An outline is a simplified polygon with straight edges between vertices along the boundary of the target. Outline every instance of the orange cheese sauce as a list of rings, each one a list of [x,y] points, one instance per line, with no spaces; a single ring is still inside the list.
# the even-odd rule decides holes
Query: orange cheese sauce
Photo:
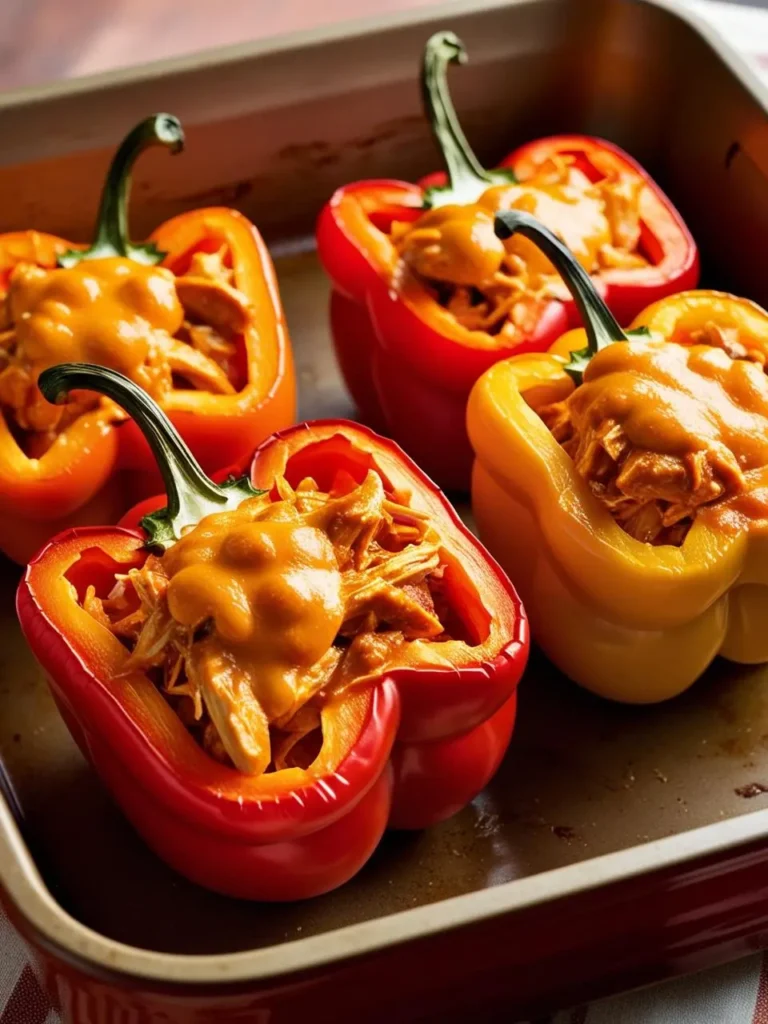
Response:
[[[344,471],[337,472],[329,491],[321,491],[311,477],[300,480],[295,489],[281,478],[275,492],[247,499],[235,510],[206,516],[161,556],[149,555],[143,567],[118,578],[110,595],[100,599],[91,587],[82,602],[87,611],[126,643],[130,651],[126,671],[149,671],[184,721],[211,755],[251,775],[308,764],[307,746],[322,728],[322,710],[332,698],[393,666],[456,667],[473,659],[472,644],[450,633],[444,622],[458,622],[442,589],[444,563],[440,536],[426,513],[410,508],[407,497],[388,492],[380,474],[369,469],[360,484]]]
[[[165,268],[144,266],[124,258],[109,258],[83,262],[69,269],[46,270],[32,265],[20,265],[12,276],[8,299],[9,316],[15,325],[17,347],[23,351],[25,362],[35,377],[46,368],[64,362],[92,362],[107,366],[124,374],[150,391],[161,368],[158,354],[153,350],[165,336],[175,334],[182,324],[185,315],[176,294],[173,274]]]
[[[160,403],[176,387],[201,389],[221,395],[235,392],[228,373],[238,337],[248,323],[249,303],[231,284],[232,272],[226,265],[226,253],[194,253],[188,273],[178,277],[165,267],[143,265],[123,257],[85,260],[70,268],[45,268],[21,261],[10,273],[7,293],[0,304],[0,407],[17,429],[33,435],[24,439],[28,454],[38,458],[66,426],[83,411],[107,400],[81,394],[61,408],[46,403],[37,387],[37,378],[44,369],[62,362],[93,362],[125,374]]]
[[[599,353],[588,365],[582,386],[575,391],[570,406],[574,421],[592,430],[611,419],[620,423],[632,447],[681,457],[696,451],[708,451],[736,476],[741,473],[768,463],[768,378],[759,366],[748,360],[734,360],[720,349],[703,345],[685,347],[660,341],[650,340],[613,344]]]
[[[498,335],[507,342],[516,337],[524,320],[518,308],[528,300],[567,294],[553,266],[532,241],[516,235],[503,242],[494,235],[493,220],[496,211],[519,209],[533,214],[561,237],[590,274],[611,267],[644,267],[648,262],[640,250],[641,227],[639,212],[643,182],[638,178],[611,173],[594,183],[567,157],[556,157],[540,167],[536,175],[522,183],[489,187],[476,204],[443,206],[425,212],[412,223],[393,223],[391,235],[403,264],[432,290],[438,299],[468,330],[481,330]]]
[[[759,363],[745,358],[734,358],[722,348],[703,344],[681,345],[653,337],[607,346],[589,362],[582,383],[565,402],[541,411],[544,419],[572,457],[577,468],[627,531],[639,539],[655,543],[680,543],[697,513],[733,526],[736,504],[744,514],[755,501],[746,497],[768,466],[768,378]]]
[[[315,526],[301,524],[280,504],[254,521],[254,511],[264,508],[262,499],[245,502],[237,511],[210,515],[169,550],[163,561],[169,580],[167,597],[170,614],[183,627],[194,628],[209,619],[222,647],[229,651],[235,663],[248,663],[250,673],[259,680],[259,699],[269,720],[289,712],[295,698],[296,671],[312,666],[332,645],[344,619],[341,572],[334,548],[327,535]]]
[[[481,198],[478,205],[494,214],[502,210],[517,209],[530,213],[559,235],[582,265],[590,272],[599,269],[599,257],[602,250],[614,242],[605,199],[599,190],[595,189],[579,171],[570,170],[562,179],[550,180],[544,175],[524,183],[490,188]],[[504,244],[505,251],[522,256],[534,279],[556,274],[555,269],[534,243],[527,239],[512,236]]]

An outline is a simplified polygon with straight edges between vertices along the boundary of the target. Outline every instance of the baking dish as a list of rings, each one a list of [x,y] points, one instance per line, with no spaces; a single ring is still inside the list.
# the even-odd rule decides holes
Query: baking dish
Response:
[[[34,950],[36,963],[68,1021],[131,1022],[346,1020],[451,1020],[484,1013],[508,1020],[734,957],[764,944],[768,925],[768,670],[716,664],[688,694],[665,706],[638,709],[609,705],[579,691],[536,655],[520,689],[521,711],[515,741],[494,784],[460,816],[421,835],[390,835],[362,874],[338,892],[308,903],[266,907],[226,900],[184,883],[154,858],[128,828],[76,751],[16,627],[12,598],[18,571],[4,564],[0,577],[3,682],[0,686],[0,743],[6,799],[0,803],[0,879],[5,907]],[[327,287],[309,242],[314,215],[335,186],[358,178],[388,176],[413,180],[436,165],[414,74],[425,38],[440,27],[462,35],[472,58],[452,86],[465,129],[485,162],[527,138],[562,131],[592,132],[613,139],[645,164],[687,218],[704,255],[704,281],[768,303],[768,95],[755,76],[703,26],[663,0],[488,0],[466,2],[274,40],[0,97],[0,229],[34,226],[75,238],[88,237],[107,155],[125,127],[153,109],[170,109],[184,120],[189,142],[182,161],[148,155],[136,173],[134,235],[183,210],[216,202],[236,206],[257,221],[272,245],[296,351],[302,416],[352,415],[334,363],[326,320]]]

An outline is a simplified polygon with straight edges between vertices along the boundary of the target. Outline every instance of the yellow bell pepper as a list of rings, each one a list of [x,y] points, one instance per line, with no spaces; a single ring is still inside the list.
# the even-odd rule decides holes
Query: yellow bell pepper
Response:
[[[632,537],[619,526],[536,412],[546,405],[565,399],[574,389],[587,359],[608,343],[628,340],[600,301],[587,277],[574,264],[567,249],[527,215],[515,213],[497,217],[497,229],[503,238],[517,230],[536,240],[559,267],[580,308],[587,329],[567,332],[548,353],[514,356],[491,367],[473,388],[468,404],[468,431],[475,454],[472,486],[473,510],[481,538],[511,576],[525,603],[535,639],[550,659],[571,679],[601,696],[624,702],[649,703],[673,697],[691,685],[718,653],[738,663],[768,662],[768,531],[764,520],[735,531],[716,530],[697,515],[681,546],[647,544]],[[753,303],[721,293],[698,291],[662,299],[641,313],[632,326],[683,343],[701,328],[736,328],[744,348],[768,355],[768,313]]]

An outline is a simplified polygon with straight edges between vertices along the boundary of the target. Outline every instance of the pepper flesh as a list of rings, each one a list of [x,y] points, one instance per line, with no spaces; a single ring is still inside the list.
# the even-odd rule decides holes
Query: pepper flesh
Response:
[[[125,528],[77,530],[57,538],[31,563],[19,588],[18,609],[23,631],[48,674],[64,716],[129,817],[154,849],[188,877],[212,888],[246,898],[292,900],[328,890],[354,874],[371,853],[388,821],[403,827],[421,827],[456,811],[486,783],[505,751],[514,722],[516,686],[527,655],[526,618],[512,588],[500,570],[458,520],[448,503],[394,445],[351,423],[327,422],[300,426],[274,436],[258,449],[251,465],[251,481],[278,502],[282,479],[294,488],[308,476],[327,491],[341,468],[361,486],[371,473],[419,513],[429,516],[440,536],[446,600],[467,634],[466,657],[423,666],[405,661],[344,690],[324,707],[323,745],[319,757],[307,767],[247,775],[206,755],[147,674],[136,669],[121,677],[131,655],[109,629],[81,605],[90,586],[104,598],[116,576],[146,563],[141,532]],[[158,501],[149,501],[126,518],[130,523]],[[182,614],[196,615],[182,594]]]
[[[22,354],[0,376],[0,551],[23,563],[51,536],[70,525],[116,520],[137,497],[155,492],[159,479],[149,450],[136,428],[105,402],[95,404],[82,395],[69,411],[44,404],[34,383],[40,370],[67,356],[94,360],[125,371],[157,397],[201,463],[209,472],[242,457],[263,437],[292,421],[295,407],[295,386],[291,353],[272,263],[257,230],[232,209],[212,208],[186,213],[159,227],[150,238],[166,255],[161,266],[145,267],[121,257],[87,260],[70,269],[54,269],[57,258],[72,247],[64,240],[30,231],[0,236],[0,265],[23,336]],[[221,249],[227,253],[226,262],[238,299],[241,320],[234,319],[231,375],[219,369],[221,363],[171,334],[184,317],[183,307],[199,312],[201,275],[188,272]],[[38,433],[38,448],[21,446],[9,421],[16,403],[53,434]],[[171,387],[172,372],[197,385],[197,389]],[[210,316],[234,316],[208,305]]]
[[[444,488],[467,488],[472,457],[464,422],[466,399],[475,380],[495,361],[529,351],[545,351],[578,318],[572,299],[554,285],[522,294],[516,308],[517,330],[508,338],[479,329],[469,329],[435,299],[434,294],[407,266],[391,236],[393,223],[412,227],[423,215],[427,230],[433,220],[442,225],[446,206],[423,214],[424,190],[447,181],[443,174],[429,176],[416,185],[390,180],[356,182],[338,190],[321,212],[317,227],[318,252],[332,283],[330,318],[337,356],[347,384],[365,420],[390,433]],[[583,136],[559,136],[535,141],[515,151],[499,164],[515,173],[522,184],[490,187],[487,202],[489,211],[512,204],[535,210],[583,250],[583,259],[593,270],[597,252],[620,242],[586,192],[582,198],[589,211],[562,196],[563,186],[546,184],[552,161],[566,161],[591,187],[615,177],[638,191],[640,266],[599,266],[592,280],[620,321],[626,322],[652,301],[697,284],[699,266],[697,249],[679,214],[644,170],[626,153],[606,141]],[[456,232],[454,265],[471,267],[464,278],[493,269],[500,250],[493,242],[478,249],[466,245],[484,217],[482,212],[466,218],[466,230]],[[532,264],[541,282],[550,281],[548,265],[523,238],[510,245],[511,254]],[[422,243],[409,258],[417,268],[431,242],[422,234]],[[584,220],[573,219],[577,210],[584,211]],[[611,221],[621,230],[622,218]]]
[[[475,386],[468,407],[468,428],[476,456],[473,474],[473,507],[481,536],[518,583],[539,642],[549,657],[571,678],[604,697],[641,704],[670,698],[690,686],[718,653],[740,663],[768,661],[768,645],[761,624],[766,606],[766,577],[759,557],[768,520],[763,498],[767,468],[761,464],[749,469],[744,451],[740,467],[750,480],[747,491],[696,514],[682,544],[648,544],[627,535],[537,413],[569,398],[575,385],[563,369],[568,354],[584,347],[584,331],[569,331],[548,353],[513,358],[495,365]],[[621,342],[600,352],[595,360],[627,358],[626,344],[640,353],[662,338],[691,348],[677,358],[702,358],[721,367],[716,373],[727,388],[735,365],[717,343],[706,350],[702,338],[721,338],[724,331],[743,348],[743,360],[768,352],[768,313],[748,301],[720,293],[699,291],[664,298],[639,314],[632,327],[649,327],[652,339]],[[759,415],[765,383],[755,380],[747,395],[745,379],[739,400]],[[745,365],[735,375],[752,379],[757,371]],[[751,452],[757,442],[746,438]]]

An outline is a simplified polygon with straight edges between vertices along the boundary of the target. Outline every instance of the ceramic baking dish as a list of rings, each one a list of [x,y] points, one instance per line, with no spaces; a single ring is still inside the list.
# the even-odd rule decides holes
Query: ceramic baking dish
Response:
[[[14,621],[13,596],[18,570],[0,566],[0,732],[5,800],[0,802],[0,881],[7,910],[28,941],[66,1020],[102,1024],[145,1022],[466,1020],[516,1017],[724,960],[764,944],[768,929],[768,670],[716,664],[687,694],[663,707],[629,708],[609,705],[576,689],[536,655],[521,687],[519,725],[508,757],[490,788],[456,818],[421,835],[389,835],[364,872],[337,893],[299,905],[263,906],[222,899],[186,883],[153,857],[117,812],[69,738]],[[421,113],[415,73],[424,41],[436,28],[452,28],[465,39],[472,60],[451,82],[468,135],[488,163],[531,137],[570,131],[600,134],[620,143],[649,168],[687,218],[704,254],[705,281],[768,303],[768,97],[755,76],[705,28],[661,0],[509,0],[424,9],[386,22],[347,25],[0,98],[0,230],[34,226],[79,240],[88,237],[108,153],[129,124],[162,108],[181,115],[189,134],[184,157],[148,153],[137,174],[133,218],[136,237],[167,217],[198,205],[235,204],[259,223],[273,248],[298,361],[303,417],[352,414],[333,360],[326,324],[327,287],[309,243],[314,214],[336,185],[361,177],[415,177],[435,167],[435,154]]]

